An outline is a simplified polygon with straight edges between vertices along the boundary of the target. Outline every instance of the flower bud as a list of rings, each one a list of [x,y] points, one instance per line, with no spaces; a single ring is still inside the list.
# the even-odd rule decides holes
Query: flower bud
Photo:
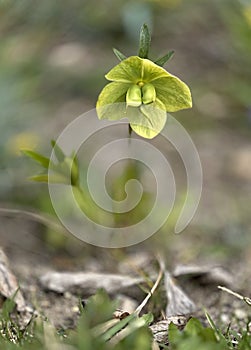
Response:
[[[144,104],[148,104],[154,102],[156,99],[156,92],[154,86],[150,83],[146,83],[142,88],[142,100]]]
[[[134,84],[135,85],[131,85],[127,92],[126,97],[126,102],[128,106],[137,107],[141,105],[142,103],[141,89],[138,85]]]

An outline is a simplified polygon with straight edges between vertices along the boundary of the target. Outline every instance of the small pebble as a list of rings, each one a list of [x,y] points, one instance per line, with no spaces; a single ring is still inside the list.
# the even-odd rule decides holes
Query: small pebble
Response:
[[[236,309],[234,312],[235,315],[237,319],[241,320],[246,318],[247,316],[247,314],[245,310],[241,309]]]
[[[230,323],[231,319],[230,320],[230,315],[224,313],[220,315],[220,318],[223,323],[228,324]]]

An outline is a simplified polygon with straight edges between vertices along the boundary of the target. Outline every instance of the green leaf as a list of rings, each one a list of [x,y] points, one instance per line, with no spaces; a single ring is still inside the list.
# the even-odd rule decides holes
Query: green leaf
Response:
[[[120,331],[126,326],[128,325],[128,323],[135,319],[136,319],[137,316],[135,314],[131,314],[122,320],[106,332],[104,333],[102,337],[104,341],[108,341],[110,339],[116,334]]]
[[[37,175],[36,175],[29,177],[29,181],[30,180],[37,182],[44,182],[48,183],[48,174],[39,174]]]
[[[192,99],[190,90],[188,86],[178,78],[174,76],[170,76],[168,77],[163,77],[153,81],[152,83],[156,90],[156,95],[158,98],[164,105],[167,112],[173,112],[184,109],[192,107]]]
[[[238,345],[238,350],[250,350],[251,348],[251,336],[248,332],[244,332],[244,335],[243,333],[240,341]]]
[[[47,169],[48,169],[50,163],[50,159],[42,155],[31,150],[29,150],[23,149],[25,150],[21,150],[23,154],[31,158],[40,164]]]
[[[55,140],[51,140],[51,144],[56,157],[59,162],[63,162],[65,157],[65,155],[61,148],[58,145]]]
[[[58,183],[69,184],[69,181],[67,181],[67,177],[66,179],[63,175],[56,173],[52,174],[51,173],[49,177],[48,174],[40,174],[29,177],[29,181],[30,180],[37,182],[54,183]]]
[[[209,350],[213,349],[218,350],[223,350],[228,349],[228,345],[226,339],[222,336],[221,340],[217,339],[215,332],[212,328],[204,327],[199,320],[195,318],[191,318],[188,322],[186,326],[183,331],[179,331],[177,327],[173,324],[170,324],[168,332],[168,337],[171,348],[176,349],[194,349]]]
[[[148,313],[143,315],[140,317],[140,318],[144,320],[146,326],[148,326],[154,321],[154,317],[152,313]]]
[[[170,51],[165,55],[156,60],[154,63],[162,67],[164,66],[166,62],[170,60],[173,56],[174,55],[174,51],[172,50]]]
[[[139,57],[144,58],[148,58],[149,49],[150,49],[151,38],[148,27],[145,23],[141,28],[140,34],[139,49]]]
[[[182,338],[182,334],[179,330],[177,326],[173,323],[171,322],[168,328],[168,338],[170,343],[173,344],[177,344],[179,340],[183,339]]]
[[[115,301],[111,301],[108,295],[105,290],[101,289],[99,289],[96,294],[90,297],[84,309],[83,316],[84,317],[86,318],[90,328],[96,327],[98,325],[111,319],[112,315],[116,308]]]
[[[1,318],[7,320],[5,321],[9,320],[10,316],[10,315],[14,309],[16,305],[15,299],[17,295],[18,291],[19,293],[19,288],[17,288],[17,289],[11,297],[6,299],[2,307],[1,308]]]
[[[148,328],[146,327],[141,327],[139,328],[134,330],[120,341],[118,345],[120,345],[114,349],[117,349],[115,350],[121,349],[125,350],[129,349],[134,350],[152,350],[152,335]],[[115,343],[118,342],[116,338],[114,338]],[[119,332],[118,337],[120,337],[120,333]]]
[[[188,322],[185,328],[186,333],[190,335],[195,335],[197,334],[204,329],[201,323],[198,319],[194,318],[191,318]]]
[[[125,55],[115,48],[113,48],[113,51],[117,58],[121,61],[122,61],[127,58]]]

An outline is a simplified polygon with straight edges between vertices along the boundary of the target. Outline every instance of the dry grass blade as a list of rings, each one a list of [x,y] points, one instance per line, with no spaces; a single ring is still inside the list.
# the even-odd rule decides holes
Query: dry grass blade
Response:
[[[232,295],[238,298],[239,299],[244,301],[247,305],[251,306],[251,298],[243,296],[240,294],[231,290],[232,289],[227,288],[223,286],[219,286],[217,287],[223,291],[227,292],[227,293]]]
[[[65,233],[66,231],[57,221],[50,216],[45,214],[41,214],[26,210],[21,209],[5,208],[0,208],[0,215],[7,217],[25,217],[29,219],[30,220],[40,223],[57,231],[57,232],[61,232]]]
[[[140,305],[136,308],[135,313],[137,315],[139,315],[142,310],[145,306],[156,290],[163,276],[164,272],[164,264],[160,261],[159,260],[160,269],[156,280],[153,286],[150,291]]]

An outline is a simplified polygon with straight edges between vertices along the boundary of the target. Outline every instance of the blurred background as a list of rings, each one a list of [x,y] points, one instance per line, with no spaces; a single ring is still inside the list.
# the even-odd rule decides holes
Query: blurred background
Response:
[[[186,82],[191,88],[194,105],[192,109],[179,112],[174,115],[185,127],[193,138],[201,158],[204,176],[203,193],[199,208],[192,222],[182,234],[178,236],[163,230],[145,242],[130,249],[136,251],[163,249],[171,265],[176,261],[183,262],[204,261],[237,264],[248,267],[251,262],[251,181],[251,65],[251,4],[249,0],[141,0],[106,0],[102,1],[88,0],[57,1],[5,0],[0,3],[0,199],[1,208],[15,208],[53,214],[46,184],[31,183],[26,179],[40,169],[20,153],[20,148],[34,149],[49,156],[51,138],[55,139],[69,122],[84,112],[94,108],[98,94],[106,83],[104,75],[118,62],[111,49],[115,47],[128,56],[137,54],[139,31],[142,24],[147,23],[152,31],[152,42],[150,58],[156,59],[170,50],[176,51],[173,59],[166,65],[166,69]],[[100,248],[93,248],[69,235],[62,234],[22,216],[17,217],[1,212],[0,244],[4,246],[14,259],[36,257],[36,262],[47,251],[70,257],[107,254]]]

